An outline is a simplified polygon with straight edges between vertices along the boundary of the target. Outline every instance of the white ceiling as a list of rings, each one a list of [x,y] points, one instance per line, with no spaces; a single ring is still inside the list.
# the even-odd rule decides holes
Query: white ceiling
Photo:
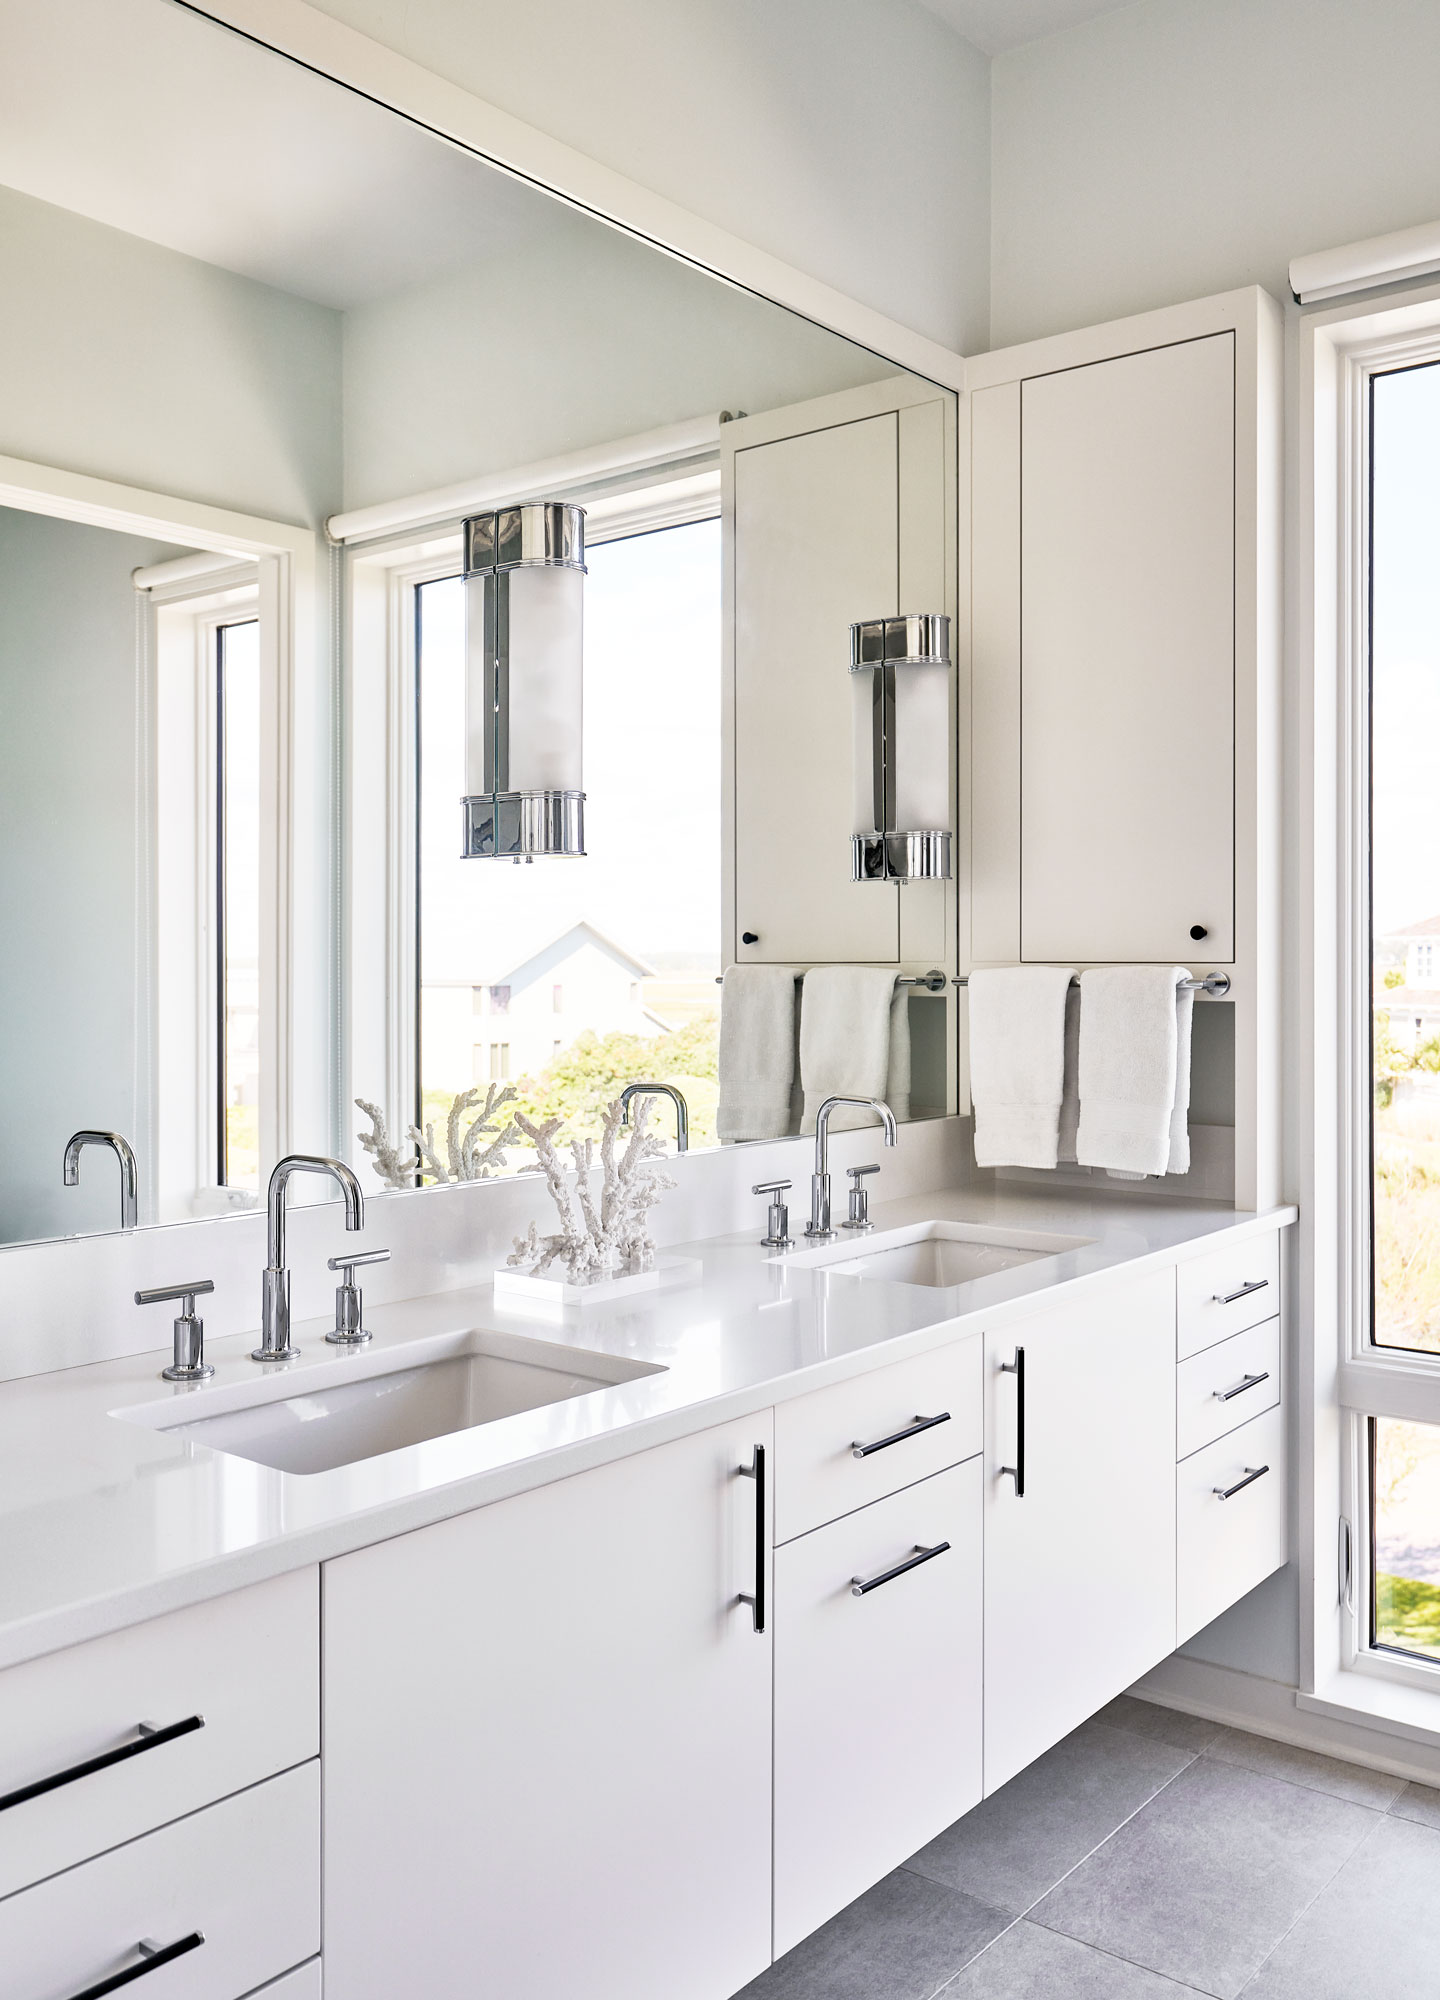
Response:
[[[0,184],[330,307],[344,309],[496,254],[563,216],[549,197],[521,185],[390,113],[162,0],[0,0]]]
[[[996,55],[1130,4],[1132,0],[921,0],[928,9],[988,54]]]

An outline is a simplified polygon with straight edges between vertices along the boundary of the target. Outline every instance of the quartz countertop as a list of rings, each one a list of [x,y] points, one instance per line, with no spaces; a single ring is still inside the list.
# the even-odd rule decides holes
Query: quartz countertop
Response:
[[[971,1187],[874,1204],[876,1233],[931,1218],[1088,1238],[1086,1245],[946,1289],[843,1277],[776,1257],[748,1233],[679,1246],[661,1255],[700,1260],[700,1277],[546,1316],[479,1287],[366,1309],[374,1342],[353,1353],[325,1344],[325,1319],[297,1324],[298,1359],[263,1370],[249,1359],[254,1333],[212,1343],[213,1381],[171,1386],[159,1378],[169,1349],[0,1384],[0,1668],[294,1568],[317,1562],[907,1357],[1037,1309],[1059,1285],[1088,1286],[1119,1270],[1198,1255],[1224,1236],[1265,1233],[1295,1219],[1293,1207],[1250,1216],[1216,1204],[1006,1187]],[[419,1343],[482,1326],[657,1366],[661,1371],[321,1473],[288,1474],[147,1425],[133,1413],[183,1398],[187,1420],[224,1411],[282,1375],[286,1397],[322,1387]]]

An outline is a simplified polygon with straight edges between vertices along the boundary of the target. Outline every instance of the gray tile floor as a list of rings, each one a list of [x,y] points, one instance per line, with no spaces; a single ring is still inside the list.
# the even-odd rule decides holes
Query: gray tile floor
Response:
[[[745,1988],[745,2000],[1099,2000],[1432,2000],[1440,1996],[1440,1792],[1121,1697]]]

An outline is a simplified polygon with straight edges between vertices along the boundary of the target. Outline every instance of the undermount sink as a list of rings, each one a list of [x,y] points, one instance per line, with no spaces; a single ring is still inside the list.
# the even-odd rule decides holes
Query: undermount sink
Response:
[[[822,1268],[835,1275],[940,1288],[947,1288],[1084,1247],[1093,1239],[1078,1236],[939,1220],[933,1220],[847,1242],[843,1240],[786,1259],[791,1266]]]
[[[189,1396],[113,1413],[130,1421],[289,1473],[312,1475],[664,1371],[661,1367],[516,1335],[474,1330],[394,1350],[343,1359],[315,1371],[318,1379],[301,1393],[278,1393],[285,1378],[270,1378],[264,1394],[235,1403],[230,1390],[195,1391],[196,1398],[224,1400],[227,1407],[196,1417]],[[414,1360],[417,1348],[431,1358]]]

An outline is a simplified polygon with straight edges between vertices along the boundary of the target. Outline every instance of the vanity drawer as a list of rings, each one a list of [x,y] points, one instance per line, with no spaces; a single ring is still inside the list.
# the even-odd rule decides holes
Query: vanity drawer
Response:
[[[319,1753],[318,1571],[312,1566],[0,1672],[0,1898]],[[141,1734],[142,1723],[158,1732],[151,1741]]]
[[[982,1341],[977,1335],[776,1406],[774,1538],[780,1544],[980,1452],[983,1445],[982,1384]],[[920,1429],[921,1419],[943,1416],[945,1420]]]
[[[1177,1273],[1177,1358],[1181,1360],[1279,1313],[1279,1231],[1231,1244],[1199,1257],[1180,1262]]]
[[[1285,1410],[1278,1406],[1184,1460],[1177,1468],[1177,1644],[1183,1643],[1270,1574],[1286,1560],[1286,1491]]]
[[[1177,1459],[1182,1459],[1276,1405],[1281,1395],[1280,1320],[1273,1318],[1189,1357],[1177,1366]]]
[[[322,2000],[322,1975],[321,1960],[317,1957],[258,1990],[252,2000]]]
[[[0,1954],[6,2000],[64,2000],[143,1962],[140,1939],[171,1947],[200,1936],[203,1940],[120,1989],[140,2000],[234,2000],[320,1951],[319,1762],[313,1761],[28,1889],[0,1904]]]
[[[774,1566],[774,1950],[782,1954],[980,1801],[981,1794],[982,1602],[981,1552],[983,1460],[977,1456],[777,1549]],[[855,1597],[854,1582],[885,1577],[917,1552],[950,1546]]]

